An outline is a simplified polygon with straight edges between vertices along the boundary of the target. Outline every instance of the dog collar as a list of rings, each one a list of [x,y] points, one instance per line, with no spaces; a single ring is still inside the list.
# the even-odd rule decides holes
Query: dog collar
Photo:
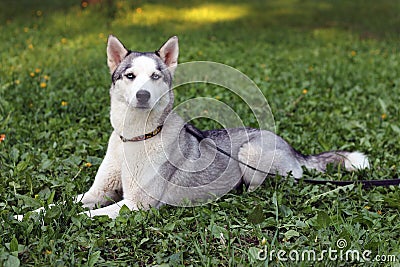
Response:
[[[160,125],[153,131],[149,133],[147,133],[143,135],[138,136],[128,139],[120,135],[120,139],[124,142],[134,142],[143,141],[151,138],[155,136],[159,133],[160,133],[163,127],[163,125]]]

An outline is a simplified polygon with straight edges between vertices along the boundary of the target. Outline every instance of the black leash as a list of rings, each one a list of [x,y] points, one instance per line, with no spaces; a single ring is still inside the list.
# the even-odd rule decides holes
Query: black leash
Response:
[[[321,185],[330,184],[338,186],[344,186],[352,184],[361,184],[365,188],[377,186],[392,186],[390,185],[396,186],[400,185],[400,179],[369,180],[343,181],[319,180],[307,179],[297,178],[293,178],[297,181],[302,181],[307,183]],[[252,166],[231,155],[231,154],[227,152],[210,142],[205,143],[214,148],[219,152],[223,154],[237,162],[251,169],[262,173],[268,176],[274,176],[276,174],[263,171]],[[185,124],[185,128],[187,132],[196,138],[199,142],[207,139],[200,130],[197,129],[193,126],[189,124]]]

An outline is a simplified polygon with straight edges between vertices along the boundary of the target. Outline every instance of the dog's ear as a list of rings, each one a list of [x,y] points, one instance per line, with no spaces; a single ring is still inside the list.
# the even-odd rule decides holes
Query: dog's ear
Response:
[[[162,45],[160,49],[156,52],[164,62],[167,66],[171,73],[173,75],[177,65],[178,61],[179,50],[178,41],[178,37],[176,36],[172,36],[167,42]]]
[[[128,51],[124,46],[115,36],[111,35],[110,34],[108,38],[107,51],[107,61],[110,72],[112,74],[118,66],[128,53]]]

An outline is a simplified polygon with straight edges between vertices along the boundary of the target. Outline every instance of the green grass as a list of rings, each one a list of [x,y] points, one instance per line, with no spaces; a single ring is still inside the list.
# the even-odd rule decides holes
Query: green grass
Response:
[[[396,255],[396,262],[382,264],[400,266],[400,191],[398,187],[362,189],[359,185],[342,188],[296,184],[290,179],[270,178],[254,192],[232,193],[213,203],[195,208],[164,207],[159,210],[125,212],[114,221],[100,217],[91,220],[77,214],[83,209],[71,201],[72,196],[89,189],[104,154],[111,129],[109,121],[109,76],[106,64],[105,44],[108,33],[116,35],[131,49],[151,51],[158,48],[169,36],[178,35],[180,39],[180,62],[203,60],[225,63],[243,72],[255,82],[267,98],[275,117],[276,131],[297,149],[307,154],[333,149],[361,150],[370,156],[372,168],[357,174],[332,170],[327,174],[306,173],[306,177],[316,179],[381,179],[398,177],[400,156],[400,75],[400,4],[396,1],[294,1],[213,1],[206,4],[201,1],[115,1],[112,7],[106,4],[81,8],[78,1],[17,1],[5,0],[0,3],[1,56],[0,83],[0,133],[6,136],[0,143],[0,266],[113,266],[141,266],[161,264],[172,266],[264,266],[268,264],[280,266],[309,265],[325,266],[350,265],[344,261],[332,261],[327,257],[318,262],[311,262],[258,261],[253,257],[265,245],[268,250],[313,250],[319,253],[330,248],[337,249],[336,242],[340,238],[347,240],[348,249],[371,250],[373,255]],[[244,106],[221,88],[198,88],[189,86],[187,90],[178,90],[177,103],[196,96],[218,97],[235,108],[249,126],[256,126]],[[22,214],[37,207],[64,200],[66,204],[54,208],[44,216],[34,216],[21,222],[14,221],[13,215]],[[197,120],[196,125],[204,129],[213,127],[212,122]]]

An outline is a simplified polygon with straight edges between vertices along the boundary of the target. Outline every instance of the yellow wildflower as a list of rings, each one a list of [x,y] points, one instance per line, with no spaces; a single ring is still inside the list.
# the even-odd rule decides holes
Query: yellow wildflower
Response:
[[[307,89],[303,89],[302,92],[303,94],[307,94],[308,92],[308,90]]]
[[[40,88],[46,88],[47,86],[47,84],[45,82],[41,82],[40,84]]]
[[[136,9],[136,13],[141,14],[143,12],[142,7],[141,9],[140,7]]]
[[[85,166],[88,167],[88,168],[92,166],[93,165],[89,162],[85,163]]]
[[[29,49],[33,49],[33,44],[29,44],[28,47]]]
[[[0,134],[0,143],[5,140],[6,136],[5,134]]]
[[[384,112],[381,116],[381,119],[384,120],[387,118],[387,114],[385,113]]]
[[[63,102],[62,100],[61,105],[65,107],[66,106],[68,105],[68,102],[64,101]]]
[[[356,56],[357,52],[353,50],[352,52],[351,50],[351,55],[352,57]]]
[[[41,71],[41,69],[40,68],[36,68],[35,71],[36,73],[40,73]]]
[[[266,245],[267,242],[265,237],[264,236],[261,242],[261,244],[262,246]]]
[[[35,76],[35,73],[34,72],[30,72],[30,76],[33,77]]]

